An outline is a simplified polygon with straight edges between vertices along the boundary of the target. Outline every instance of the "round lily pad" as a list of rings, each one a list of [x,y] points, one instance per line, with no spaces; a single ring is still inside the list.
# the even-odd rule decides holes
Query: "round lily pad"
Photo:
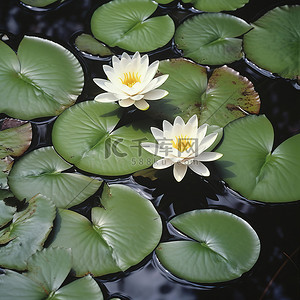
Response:
[[[8,205],[5,201],[5,199],[9,197],[13,197],[13,195],[11,192],[4,190],[0,190],[0,228],[2,227],[12,220],[14,214],[16,210],[16,207]]]
[[[52,201],[40,195],[38,195],[28,201],[28,205],[26,209],[15,213],[13,217],[12,223],[10,226],[0,230],[0,266],[17,270],[25,270],[27,267],[27,259],[38,250],[41,250],[44,243],[53,226],[53,221],[56,214],[56,209]]]
[[[12,117],[27,120],[40,117],[53,116],[59,114],[68,107],[74,104],[77,98],[81,93],[84,82],[84,77],[82,68],[80,64],[73,54],[65,48],[58,44],[42,38],[30,36],[25,36],[19,46],[17,54],[7,45],[0,40],[0,74],[1,78],[0,85],[1,92],[0,111]]]
[[[99,188],[101,184],[101,181],[90,177],[75,173],[66,173],[62,171],[69,170],[72,166],[61,158],[52,147],[44,147],[31,152],[23,157],[16,163],[14,165],[8,177],[8,183],[11,190],[17,198],[21,200],[25,198],[29,199],[37,194],[41,194],[53,200],[56,206],[62,208],[67,208],[79,204],[95,193]]]
[[[257,260],[260,252],[260,242],[256,233],[248,223],[236,215],[224,211],[209,209],[188,212],[174,218],[169,222],[180,232],[193,240],[185,240],[166,242],[160,244],[156,250],[156,254],[160,262],[169,272],[178,277],[192,282],[201,283],[211,283],[222,282],[238,278],[244,273],[250,270]]]
[[[59,0],[22,0],[22,2],[28,5],[35,7],[44,7],[58,1]]]
[[[92,222],[81,215],[72,211],[66,210],[60,210],[55,228],[55,233],[54,240],[50,246],[57,247],[71,248],[73,256],[73,268],[77,276],[82,276],[88,273],[98,276],[127,270],[130,267],[137,264],[153,251],[159,242],[162,232],[162,223],[159,215],[150,201],[142,197],[130,188],[122,185],[113,185],[109,187],[105,185],[101,200],[101,206],[92,208]]]
[[[81,33],[75,40],[75,44],[77,48],[81,51],[86,52],[93,55],[106,56],[112,55],[113,54],[111,50],[106,46],[98,41],[90,35],[89,34]]]
[[[122,109],[117,104],[111,103],[101,103],[94,101],[87,101],[78,104],[65,111],[56,121],[53,128],[52,137],[53,144],[56,150],[64,159],[85,171],[101,175],[115,176],[128,174],[151,166],[156,161],[154,156],[140,147],[140,143],[146,141],[155,141],[145,121],[137,123],[137,122],[114,129],[120,119]]]
[[[169,74],[169,78],[161,87],[170,93],[161,101],[152,103],[148,111],[152,118],[165,119],[173,122],[176,116],[181,116],[186,122],[195,113],[198,117],[200,124],[206,123],[223,127],[230,122],[249,113],[254,114],[258,114],[260,107],[260,99],[251,82],[232,69],[226,66],[215,69],[208,81],[205,68],[185,59],[173,59],[160,61],[159,72],[165,74]]]
[[[112,47],[117,46],[126,50],[134,52],[136,51],[143,52],[151,51],[161,47],[168,43],[174,35],[175,27],[173,20],[167,15],[148,18],[153,14],[156,9],[158,4],[152,1],[138,0],[115,0],[104,4],[95,10],[91,20],[91,29],[94,36],[99,40]]]
[[[299,62],[300,44],[300,21],[300,6],[281,6],[283,7],[278,7],[268,12],[251,25],[255,28],[244,36],[244,50],[247,58],[258,66],[271,72],[276,73],[283,77],[293,79],[300,76],[300,66]]]
[[[8,189],[8,187],[7,178],[10,171],[14,162],[13,158],[12,158],[9,156],[6,157],[1,159],[0,160],[0,190],[3,189]]]
[[[293,136],[285,141],[272,151],[274,138],[274,134],[272,126],[269,120],[263,115],[259,116],[249,116],[235,121],[227,125],[224,130],[224,139],[216,150],[224,155],[216,164],[220,171],[222,178],[228,183],[230,187],[237,191],[248,199],[266,202],[287,202],[300,200],[300,187],[298,183],[298,179],[300,172],[300,134]]]
[[[1,140],[0,149],[0,159],[5,157],[9,155],[12,156],[20,156],[27,150],[30,145],[32,138],[32,128],[30,123],[17,120],[5,118],[2,122],[0,128],[0,142]]]
[[[192,59],[200,64],[219,65],[233,62],[242,58],[242,39],[237,38],[251,29],[251,26],[243,20],[234,16],[220,13],[210,13],[208,14],[200,14],[188,19],[177,28],[175,35],[175,42],[178,48],[182,50],[185,57]]]
[[[71,255],[70,250],[58,248],[47,248],[33,255],[28,261],[28,271],[25,276],[13,271],[6,270],[0,276],[0,282],[1,296],[7,300],[14,300],[20,298],[24,299],[37,300],[47,299],[50,300],[79,300],[83,299],[96,300],[103,300],[103,295],[96,281],[89,275],[64,286],[60,288],[61,285],[71,270]]]
[[[195,8],[202,11],[209,12],[231,11],[243,7],[247,2],[248,4],[249,0],[225,0],[227,1],[221,0],[182,0],[183,3],[192,3]]]

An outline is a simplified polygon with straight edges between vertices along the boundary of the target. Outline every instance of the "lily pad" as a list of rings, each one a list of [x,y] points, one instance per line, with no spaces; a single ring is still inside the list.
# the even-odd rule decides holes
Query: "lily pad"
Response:
[[[27,266],[26,264],[29,257],[37,251],[41,249],[47,237],[51,230],[56,213],[55,207],[52,201],[40,195],[38,195],[28,201],[28,207],[24,210],[15,213],[12,222],[10,226],[0,230],[0,266],[17,270],[25,270]]]
[[[72,249],[73,258],[73,268],[77,276],[82,276],[89,273],[98,276],[127,270],[130,267],[137,264],[153,251],[159,242],[162,232],[162,225],[160,217],[151,202],[143,198],[129,187],[121,185],[113,185],[109,187],[105,185],[101,200],[101,206],[92,208],[92,222],[81,215],[72,211],[66,210],[59,210],[58,216],[55,228],[54,240],[50,246],[53,247],[63,247]]]
[[[238,38],[240,36],[244,34],[251,29],[251,26],[243,20],[234,16],[220,13],[210,13],[208,14],[200,14],[188,19],[177,28],[175,35],[175,42],[178,48],[182,50],[185,57],[192,59],[200,64],[219,65],[233,62],[242,58],[242,39]]]
[[[14,214],[16,210],[16,207],[7,205],[4,200],[9,197],[13,197],[13,195],[12,193],[8,191],[0,190],[0,228],[2,227],[12,220]]]
[[[12,167],[14,160],[9,156],[6,157],[1,159],[0,160],[0,190],[3,189],[7,189],[9,188],[7,182],[7,178],[10,171]]]
[[[299,54],[300,52],[300,38],[299,34],[300,30],[300,6],[281,6],[283,7],[278,7],[268,12],[251,25],[255,28],[245,35],[244,40],[244,50],[247,58],[260,67],[274,73],[276,73],[283,77],[292,79],[299,78],[300,74]]]
[[[258,95],[254,89],[253,84],[246,78],[227,66],[215,69],[207,83],[207,79],[206,68],[184,59],[172,59],[170,60],[160,61],[159,72],[165,74],[169,74],[169,78],[161,87],[170,93],[162,100],[158,102],[153,101],[148,111],[151,117],[160,119],[161,120],[165,119],[172,122],[176,116],[181,116],[186,122],[195,113],[198,117],[200,124],[206,123],[223,127],[230,122],[249,113],[254,114],[258,114],[260,107],[260,100]]]
[[[103,300],[102,292],[97,284],[91,276],[87,276],[62,287],[63,288],[59,288],[67,276],[71,269],[71,252],[65,249],[56,248],[54,249],[51,248],[38,252],[29,259],[28,264],[28,271],[25,276],[10,270],[5,270],[3,274],[0,275],[0,288],[2,292],[1,295],[7,300],[13,300],[20,297],[23,299],[38,300],[46,299],[50,300],[77,300],[75,299]]]
[[[57,152],[66,160],[81,169],[88,172],[102,175],[113,176],[125,175],[151,166],[155,162],[155,157],[140,147],[140,143],[144,141],[155,141],[145,121],[139,123],[135,122],[130,125],[122,126],[114,130],[120,119],[121,109],[117,104],[111,103],[101,103],[94,101],[86,101],[76,105],[64,112],[56,121],[53,128],[52,137],[53,144]]]
[[[32,128],[30,123],[12,119],[4,119],[1,124],[0,129],[0,159],[1,159],[9,155],[12,156],[20,156],[27,150],[30,145],[32,138]]]
[[[11,190],[17,198],[21,200],[25,198],[28,199],[39,193],[45,196],[53,201],[57,207],[66,208],[79,204],[95,193],[99,188],[101,184],[101,181],[90,177],[75,173],[67,173],[63,172],[73,167],[61,158],[52,147],[44,147],[33,151],[23,157],[16,163],[14,165],[8,177],[8,182]]]
[[[228,183],[230,187],[237,191],[248,199],[266,202],[287,202],[300,200],[300,187],[298,183],[298,179],[300,171],[300,133],[288,139],[272,151],[274,139],[274,134],[272,126],[269,120],[263,115],[259,116],[250,116],[235,121],[229,124],[224,130],[224,139],[216,151],[223,153],[223,157],[216,163],[220,171],[222,178]]]
[[[185,240],[166,242],[160,244],[156,250],[156,254],[160,262],[169,272],[178,277],[192,282],[203,283],[211,283],[222,282],[238,278],[244,273],[250,270],[257,260],[260,252],[260,242],[256,233],[248,223],[236,215],[224,211],[209,209],[188,212],[174,218],[169,222],[179,231],[193,240]]]
[[[182,0],[183,3],[192,3],[195,8],[202,11],[209,12],[232,11],[242,7],[247,3],[250,1],[248,0],[200,0]]]
[[[35,7],[44,7],[51,4],[55,2],[57,2],[60,0],[22,0],[22,2],[28,5]]]
[[[173,20],[167,15],[149,18],[155,11],[158,4],[152,1],[138,0],[115,0],[104,4],[95,10],[91,20],[91,29],[94,36],[99,40],[112,47],[117,46],[126,50],[134,52],[137,51],[142,52],[146,52],[154,50],[163,46],[169,42],[173,36],[175,31],[175,26]]]
[[[86,52],[93,55],[106,56],[112,55],[113,54],[111,50],[106,46],[95,39],[91,36],[92,35],[81,33],[75,40],[75,44],[80,51]]]
[[[7,45],[0,40],[0,74],[1,78],[0,85],[1,92],[0,103],[0,112],[5,113],[12,117],[27,120],[40,117],[54,116],[59,114],[68,107],[74,104],[77,98],[81,93],[84,82],[84,77],[82,68],[80,64],[73,54],[65,48],[58,44],[42,38],[30,36],[25,36],[19,46],[17,54]]]

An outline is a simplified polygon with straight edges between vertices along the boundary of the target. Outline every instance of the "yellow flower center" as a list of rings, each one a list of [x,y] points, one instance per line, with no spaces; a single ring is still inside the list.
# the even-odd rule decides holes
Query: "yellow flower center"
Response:
[[[132,87],[135,83],[140,82],[141,75],[138,74],[138,72],[129,72],[127,73],[123,73],[124,77],[123,79],[120,77],[121,82],[122,80],[122,84],[124,84],[128,86],[128,87]]]
[[[180,137],[176,137],[176,141],[173,140],[172,143],[173,147],[177,149],[178,151],[183,152],[192,147],[192,139],[188,137],[184,136],[183,138],[182,134]]]

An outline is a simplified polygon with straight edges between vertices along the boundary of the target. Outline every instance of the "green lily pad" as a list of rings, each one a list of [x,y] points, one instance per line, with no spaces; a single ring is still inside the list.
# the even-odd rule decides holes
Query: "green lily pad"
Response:
[[[249,2],[249,0],[225,0],[227,1],[221,0],[182,0],[183,3],[192,3],[195,8],[201,10],[201,11],[210,12],[230,11],[235,10],[244,6],[245,4]]]
[[[200,64],[219,65],[233,62],[242,58],[242,39],[237,38],[251,29],[251,26],[243,20],[234,16],[220,13],[210,13],[208,14],[200,14],[188,19],[177,28],[175,35],[175,42],[178,48],[182,50],[185,57],[192,59]]]
[[[39,193],[45,196],[53,201],[57,207],[66,208],[79,204],[95,193],[99,188],[101,184],[101,181],[90,177],[75,173],[66,173],[63,171],[70,169],[72,166],[61,158],[52,147],[44,147],[33,151],[23,157],[16,163],[14,165],[8,177],[8,182],[11,190],[17,198],[21,200],[25,198],[28,199]]]
[[[0,190],[0,228],[2,227],[12,220],[14,214],[16,210],[16,207],[7,205],[4,200],[9,197],[13,197],[13,195],[11,192],[3,190]]]
[[[260,100],[258,95],[254,89],[253,84],[246,78],[227,66],[215,69],[207,83],[207,79],[206,68],[184,59],[172,59],[159,62],[159,72],[165,74],[169,74],[169,79],[160,87],[170,92],[162,101],[153,102],[147,112],[153,117],[161,120],[165,119],[173,122],[176,116],[181,116],[186,122],[195,113],[198,117],[200,124],[206,123],[223,127],[230,122],[249,113],[258,113],[260,108]]]
[[[258,66],[271,72],[276,73],[283,77],[292,79],[299,78],[300,74],[299,54],[300,52],[300,38],[299,34],[300,30],[300,6],[281,6],[283,7],[278,7],[268,12],[251,25],[255,28],[245,35],[244,40],[244,50],[247,58]]]
[[[104,4],[94,11],[91,21],[91,29],[94,36],[99,40],[112,47],[117,46],[126,50],[134,52],[136,51],[143,52],[151,51],[161,47],[168,43],[174,35],[175,27],[173,20],[168,15],[149,18],[155,11],[158,4],[151,1],[139,0],[115,0]]]
[[[174,241],[161,243],[156,250],[156,254],[160,262],[169,272],[178,277],[192,282],[203,283],[211,283],[222,282],[238,278],[244,273],[250,270],[257,260],[260,252],[260,242],[256,233],[248,223],[236,215],[223,211],[211,209],[190,211],[174,218],[169,222],[181,233],[186,235],[193,240]]]
[[[32,128],[30,123],[12,119],[4,119],[0,127],[0,159],[1,159],[9,155],[12,156],[20,156],[27,150],[30,145],[32,138]]]
[[[6,157],[1,159],[0,160],[0,190],[3,189],[8,189],[7,178],[10,171],[14,162],[14,160],[9,156]]]
[[[216,151],[223,153],[223,157],[216,163],[220,171],[222,178],[228,183],[230,187],[237,191],[248,199],[266,202],[287,202],[300,200],[300,187],[298,183],[298,178],[300,171],[300,134],[294,136],[288,139],[272,151],[274,139],[274,134],[272,126],[269,120],[263,115],[259,116],[250,116],[235,121],[229,124],[224,130],[224,139]]]
[[[55,228],[55,235],[51,247],[63,247],[72,249],[73,258],[73,268],[77,276],[82,276],[89,273],[98,276],[127,270],[130,267],[137,264],[153,251],[159,242],[162,232],[162,225],[160,217],[151,202],[143,198],[129,187],[121,185],[113,185],[109,187],[105,185],[101,200],[101,207],[94,207],[91,214],[92,218],[92,222],[81,215],[72,211],[66,210],[60,210],[58,216]]]
[[[28,264],[28,271],[25,276],[10,270],[5,270],[4,274],[0,274],[0,288],[2,292],[1,295],[7,300],[14,300],[18,298],[34,300],[40,300],[44,299],[53,300],[79,300],[83,299],[96,300],[103,300],[103,295],[98,285],[89,275],[64,286],[59,289],[59,288],[67,276],[71,269],[71,252],[65,249],[56,248],[54,249],[51,248],[38,252],[29,259]]]
[[[58,2],[58,0],[23,0],[20,2],[22,2],[28,5],[35,7],[44,7],[51,4],[55,2]]]
[[[140,142],[145,141],[155,141],[145,121],[139,123],[135,122],[130,125],[122,126],[115,130],[114,129],[120,119],[120,115],[122,110],[117,104],[111,103],[101,103],[94,101],[87,101],[78,104],[65,111],[56,121],[53,128],[52,137],[53,144],[57,152],[67,161],[81,169],[88,172],[102,175],[113,176],[125,175],[151,166],[155,161],[155,157],[140,146]]]
[[[75,40],[75,44],[80,51],[86,52],[93,55],[106,56],[112,55],[113,54],[111,50],[106,46],[95,39],[91,36],[92,35],[81,33]]]
[[[38,195],[28,201],[28,206],[25,210],[15,213],[12,222],[10,226],[0,230],[0,266],[17,270],[25,270],[27,266],[26,264],[29,257],[37,251],[41,249],[47,237],[51,230],[56,213],[55,207],[52,201],[40,195]]]
[[[68,107],[74,104],[77,98],[81,93],[84,82],[84,77],[81,65],[72,53],[60,45],[46,39],[30,36],[25,36],[19,46],[17,54],[7,45],[0,40],[0,74],[1,78],[0,85],[1,92],[0,103],[0,112],[5,113],[12,117],[27,120],[40,117],[54,116],[59,114]]]

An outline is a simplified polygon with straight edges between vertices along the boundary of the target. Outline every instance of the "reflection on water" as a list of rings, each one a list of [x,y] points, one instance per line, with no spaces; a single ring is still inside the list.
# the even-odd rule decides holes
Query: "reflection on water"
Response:
[[[179,184],[169,180],[159,180],[154,183],[146,179],[128,177],[108,180],[129,185],[155,204],[163,219],[167,220],[176,214],[199,208],[220,208],[234,213],[245,219],[256,231],[261,239],[262,249],[258,262],[249,273],[225,286],[210,290],[198,288],[178,283],[150,261],[140,268],[115,281],[108,282],[102,278],[96,280],[103,282],[110,295],[117,293],[135,300],[183,300],[214,299],[251,300],[255,299],[276,300],[293,300],[300,299],[300,262],[299,247],[300,225],[300,203],[284,205],[266,205],[249,201],[227,188],[215,178],[208,182],[188,172],[187,177],[188,184]],[[72,37],[77,32],[90,32],[89,21],[93,9],[105,1],[94,0],[70,1],[59,7],[55,3],[49,11],[32,11],[13,0],[9,1],[0,1],[0,32],[17,35],[17,41],[25,34],[32,34],[45,36],[62,43],[66,46],[69,40],[69,48],[73,46]],[[266,73],[264,74],[242,60],[228,65],[252,81],[262,100],[261,113],[265,113],[275,128],[275,147],[289,137],[300,132],[299,111],[295,109],[299,104],[299,93],[290,82],[279,78],[274,79]],[[297,1],[251,0],[249,4],[243,8],[231,13],[251,22],[257,19],[268,8],[280,5],[297,3]],[[89,71],[86,75],[86,85],[80,100],[91,99],[100,92],[92,81],[92,77],[103,77],[102,65],[104,61],[95,61],[81,57],[81,61]],[[37,120],[33,124],[34,138],[31,149],[51,144],[51,129],[55,119]],[[189,9],[179,8],[174,3],[167,6],[166,12],[170,13],[177,25],[186,17],[194,12]],[[159,52],[153,52],[150,56],[151,60],[177,57],[170,44]],[[92,205],[97,197],[90,199],[75,209],[88,216]],[[163,239],[173,235],[165,228]],[[121,49],[115,49],[120,55]],[[264,296],[264,290],[270,285]],[[136,117],[142,116],[137,112]],[[12,38],[11,44],[15,44]]]

